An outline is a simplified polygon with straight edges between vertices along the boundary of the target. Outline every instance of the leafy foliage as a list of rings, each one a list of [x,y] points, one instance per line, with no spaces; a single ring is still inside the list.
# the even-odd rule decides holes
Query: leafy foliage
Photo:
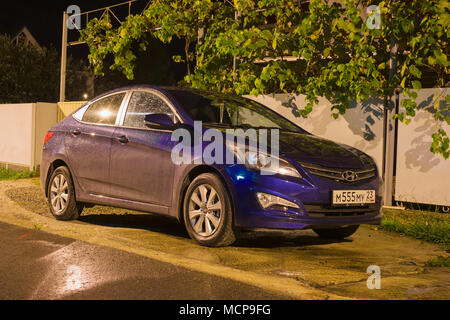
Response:
[[[54,102],[59,100],[59,77],[60,68],[59,53],[53,48],[39,48],[23,43],[16,44],[8,35],[0,35],[0,103]],[[89,68],[78,61],[69,56],[67,70],[67,98],[70,100],[80,100],[86,89],[86,79],[90,73]]]
[[[58,65],[58,56],[56,51],[51,49],[40,49],[30,45],[26,45],[21,43],[15,44],[9,36],[0,35],[0,103],[10,103],[46,101],[56,101],[57,95],[58,72],[54,72]]]
[[[188,66],[185,81],[193,87],[231,93],[255,95],[282,92],[305,94],[308,103],[299,113],[306,117],[318,102],[319,97],[323,96],[333,103],[333,117],[337,118],[346,111],[351,100],[361,101],[371,96],[390,97],[396,89],[401,89],[405,98],[401,100],[405,111],[394,116],[406,124],[414,117],[417,109],[415,90],[421,89],[423,70],[433,71],[437,79],[437,86],[443,87],[448,85],[448,41],[450,16],[448,0],[375,1],[381,13],[381,28],[372,29],[364,17],[366,8],[375,3],[367,0],[344,0],[332,3],[324,0],[312,0],[304,5],[292,0],[236,0],[232,1],[190,0],[158,0],[152,2],[142,15],[132,15],[119,28],[113,28],[106,14],[102,20],[92,20],[82,34],[81,39],[86,41],[90,48],[90,61],[98,74],[104,69],[103,62],[108,55],[114,55],[114,62],[109,68],[122,71],[130,80],[134,77],[133,69],[135,58],[131,44],[136,41],[144,51],[147,46],[146,34],[150,34],[168,44],[174,37],[186,39],[185,57],[177,56],[173,57],[176,62],[184,62]],[[447,134],[440,124],[444,122],[450,123],[450,107],[448,103],[442,108],[437,101],[435,117],[437,125],[430,150],[449,158],[449,146]],[[396,44],[398,72],[390,74],[390,61],[392,44]],[[195,59],[196,65],[193,73],[190,66]]]

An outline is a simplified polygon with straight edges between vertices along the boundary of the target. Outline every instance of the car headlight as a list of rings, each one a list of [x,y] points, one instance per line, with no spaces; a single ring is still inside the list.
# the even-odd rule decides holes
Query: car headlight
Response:
[[[282,159],[282,158],[271,155],[270,156],[264,153],[257,151],[251,151],[247,148],[243,147],[234,146],[233,150],[235,155],[239,162],[249,169],[258,170],[264,175],[272,175],[277,174],[295,177],[298,178],[302,178],[301,174],[298,171],[295,167],[286,160]]]

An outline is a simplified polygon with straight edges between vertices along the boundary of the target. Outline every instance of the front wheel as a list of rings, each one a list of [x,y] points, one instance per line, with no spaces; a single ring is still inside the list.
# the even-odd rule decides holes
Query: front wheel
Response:
[[[184,220],[186,228],[191,238],[203,246],[218,247],[231,245],[236,240],[233,228],[233,212],[230,197],[220,178],[214,174],[207,173],[199,176],[191,183],[186,192],[184,200]]]
[[[48,186],[48,205],[53,216],[58,220],[68,221],[78,219],[83,209],[83,204],[76,201],[75,196],[74,188],[70,172],[67,167],[58,167],[52,174]]]
[[[321,237],[325,238],[334,239],[343,239],[348,237],[352,235],[358,230],[359,226],[360,225],[351,225],[353,226],[341,227],[343,228],[327,229],[313,229],[313,231]]]

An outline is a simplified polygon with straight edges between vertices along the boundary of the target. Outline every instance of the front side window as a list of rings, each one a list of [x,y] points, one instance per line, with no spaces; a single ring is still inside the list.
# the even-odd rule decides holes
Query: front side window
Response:
[[[174,113],[170,107],[161,98],[154,94],[149,92],[143,91],[137,91],[133,93],[128,106],[123,125],[127,127],[138,128],[148,128],[145,124],[145,116],[149,114],[166,114],[174,120]]]
[[[115,125],[117,115],[123,100],[125,96],[125,93],[120,93],[118,94],[111,95],[97,101],[90,105],[84,114],[82,120],[84,122],[92,123],[97,124]]]

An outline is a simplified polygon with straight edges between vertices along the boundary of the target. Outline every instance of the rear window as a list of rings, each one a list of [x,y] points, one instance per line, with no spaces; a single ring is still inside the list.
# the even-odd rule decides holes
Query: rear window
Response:
[[[82,121],[85,122],[97,124],[104,124],[113,125],[115,124],[117,115],[123,100],[125,96],[125,93],[120,93],[118,94],[111,95],[97,101],[90,105],[84,114]]]

